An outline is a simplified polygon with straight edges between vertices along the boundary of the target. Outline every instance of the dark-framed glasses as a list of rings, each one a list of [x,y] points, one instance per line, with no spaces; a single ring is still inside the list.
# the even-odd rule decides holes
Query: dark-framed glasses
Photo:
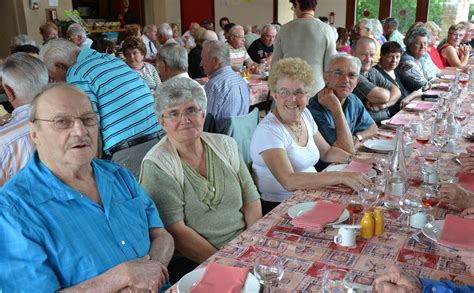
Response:
[[[194,118],[198,116],[202,111],[202,109],[197,107],[190,107],[183,111],[184,112],[176,111],[172,111],[166,115],[163,114],[162,117],[170,120],[174,122],[180,121],[182,118],[184,116],[188,118]]]
[[[286,88],[280,88],[282,89],[278,89],[276,92],[279,96],[286,99],[292,96],[294,96],[299,99],[304,98],[308,93],[309,92],[305,89],[299,88],[293,91],[290,90]]]
[[[40,121],[48,122],[52,123],[54,128],[59,129],[67,129],[73,127],[75,120],[77,119],[81,120],[81,121],[83,125],[88,127],[97,125],[99,121],[99,115],[93,112],[91,113],[87,113],[80,116],[75,116],[63,115],[55,117],[51,119],[44,119],[36,118],[31,122]]]

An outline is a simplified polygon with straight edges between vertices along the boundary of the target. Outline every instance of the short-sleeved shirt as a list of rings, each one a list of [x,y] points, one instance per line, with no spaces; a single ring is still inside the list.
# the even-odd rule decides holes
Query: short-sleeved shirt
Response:
[[[153,106],[154,100],[149,88],[141,77],[121,59],[86,48],[81,50],[77,57],[76,63],[68,69],[66,78],[67,82],[83,90],[90,98],[93,108],[100,116],[100,128],[104,151],[108,154],[110,149],[119,143],[128,139],[156,132],[161,129],[156,117]]]
[[[247,51],[251,58],[254,62],[259,63],[261,62],[261,59],[268,58],[273,52],[273,45],[269,47],[264,45],[260,38],[256,40],[249,46],[249,47]]]
[[[149,228],[163,228],[162,223],[154,203],[139,185],[131,174],[123,168],[108,161],[94,160],[92,164],[97,186],[103,205],[98,204],[64,183],[57,177],[41,162],[36,152],[26,166],[0,190],[0,284],[0,288],[5,292],[51,292],[72,286],[93,278],[119,264],[131,260],[144,257],[150,248]]]
[[[142,68],[138,73],[142,78],[150,89],[151,90],[156,90],[157,87],[161,82],[159,75],[156,69],[152,64],[145,62],[144,61],[144,65]]]
[[[302,118],[308,133],[308,141],[306,146],[301,146],[296,143],[288,131],[273,113],[269,113],[259,124],[256,129],[251,140],[250,151],[252,162],[252,167],[256,180],[257,186],[263,199],[267,201],[280,202],[288,198],[292,193],[284,188],[272,174],[263,159],[261,153],[270,149],[284,149],[295,172],[316,172],[314,166],[320,158],[320,154],[313,138],[317,132],[318,128],[307,108],[302,114]]]
[[[366,98],[370,92],[376,87],[381,87],[390,90],[393,85],[390,81],[385,78],[381,73],[374,68],[371,68],[366,75],[363,74],[359,74],[360,80],[353,92],[358,98],[360,98],[363,103],[366,104]]]
[[[245,62],[249,62],[252,60],[251,59],[245,47],[242,47],[237,49],[233,48],[230,44],[228,44],[230,55],[231,66],[234,66],[240,69],[242,69]]]
[[[375,122],[365,108],[360,99],[353,94],[350,94],[345,100],[342,106],[343,112],[352,135],[354,135],[358,132],[365,130]],[[315,97],[311,98],[308,107],[316,123],[321,134],[331,146],[336,140],[336,126],[331,111],[320,104],[318,100],[318,94]]]

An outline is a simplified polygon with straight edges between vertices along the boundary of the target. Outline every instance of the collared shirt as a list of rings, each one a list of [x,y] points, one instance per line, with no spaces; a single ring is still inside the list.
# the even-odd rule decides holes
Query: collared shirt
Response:
[[[388,41],[394,41],[398,43],[403,49],[404,51],[406,46],[405,47],[404,40],[405,37],[400,31],[396,30],[389,36]]]
[[[243,47],[236,49],[229,44],[228,45],[230,53],[231,65],[232,66],[234,66],[240,69],[242,68],[245,62],[251,62],[251,59],[245,47]]]
[[[120,59],[107,54],[100,53],[90,49],[82,49],[78,55],[76,63],[67,70],[67,82],[81,89],[90,97],[94,110],[100,115],[100,128],[104,151],[108,154],[112,147],[121,142],[134,137],[153,133],[161,129],[156,117],[153,106],[154,100],[149,88],[138,74]]]
[[[144,34],[142,35],[142,39],[146,47],[146,53],[145,57],[146,59],[150,59],[155,57],[158,51],[154,43]]]
[[[89,38],[85,38],[82,44],[80,45],[81,49],[84,48],[90,48],[93,42],[93,40]]]
[[[248,113],[250,101],[250,92],[249,87],[240,74],[232,70],[231,66],[225,66],[210,74],[209,81],[204,88],[208,99],[207,108],[207,112],[213,115],[217,127],[219,131],[223,130],[229,117],[243,115]]]
[[[351,93],[345,100],[342,106],[343,112],[352,135],[354,135],[358,132],[365,130],[371,126],[374,122],[374,121],[358,97]],[[316,96],[310,99],[308,107],[316,123],[321,134],[330,145],[334,144],[337,138],[336,133],[336,126],[331,111],[330,111],[319,103],[318,98],[318,94]]]
[[[453,282],[442,280],[440,281],[421,278],[420,279],[423,288],[422,289],[422,293],[430,293],[434,292],[439,293],[470,293],[474,292],[474,286],[467,285],[461,286],[463,285],[458,285]]]
[[[92,278],[126,261],[144,257],[150,249],[149,229],[164,227],[153,202],[130,173],[123,168],[108,161],[94,160],[92,164],[97,186],[103,205],[98,204],[62,182],[41,162],[36,152],[26,166],[0,190],[0,264],[0,289],[4,292],[51,292],[78,284]]]
[[[28,105],[23,105],[13,110],[12,115],[12,120],[0,128],[0,165],[1,169],[0,176],[0,187],[2,186],[22,168],[26,165],[34,150],[34,145],[30,139],[29,135],[30,131],[30,128],[28,124],[28,113],[30,106]]]

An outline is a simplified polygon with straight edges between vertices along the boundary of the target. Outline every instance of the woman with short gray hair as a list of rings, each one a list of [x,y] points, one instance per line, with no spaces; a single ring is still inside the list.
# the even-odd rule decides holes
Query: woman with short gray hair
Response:
[[[155,96],[155,108],[158,119],[167,136],[151,149],[143,159],[139,182],[155,202],[166,228],[174,237],[176,249],[175,256],[168,267],[171,283],[177,281],[180,277],[200,264],[224,245],[258,220],[261,216],[260,198],[246,165],[240,155],[236,142],[228,136],[203,132],[204,119],[207,102],[202,87],[188,78],[177,78],[162,83],[157,90]]]
[[[427,52],[431,37],[430,31],[421,26],[414,26],[406,36],[404,41],[406,45],[406,50],[402,56],[400,62],[398,69],[400,72],[400,78],[404,86],[409,93],[420,89],[425,89],[429,88],[434,80],[435,80],[439,70],[433,62]]]

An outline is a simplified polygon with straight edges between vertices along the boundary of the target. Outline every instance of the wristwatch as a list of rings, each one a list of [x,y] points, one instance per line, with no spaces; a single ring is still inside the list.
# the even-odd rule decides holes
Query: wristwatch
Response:
[[[359,135],[361,134],[357,134],[355,135],[358,141],[361,142],[363,140],[363,136]]]

